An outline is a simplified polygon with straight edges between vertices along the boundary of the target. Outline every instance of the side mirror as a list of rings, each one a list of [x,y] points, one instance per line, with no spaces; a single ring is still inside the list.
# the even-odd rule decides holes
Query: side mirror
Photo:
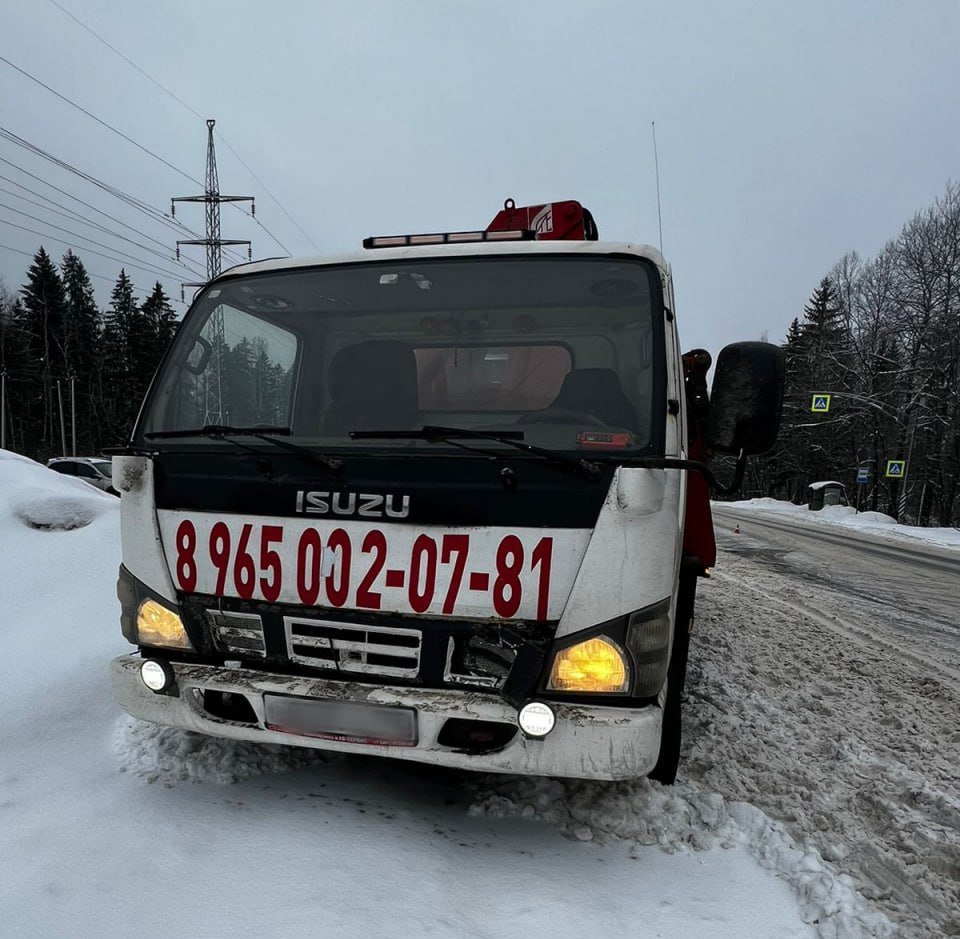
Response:
[[[199,375],[204,371],[212,353],[213,347],[211,343],[198,334],[195,338],[193,347],[188,354],[183,366],[186,370],[195,375]]]
[[[739,342],[724,347],[718,356],[712,389],[706,437],[706,446],[718,453],[753,455],[762,454],[772,448],[776,440],[781,420],[785,367],[784,353],[777,345],[760,342]]]

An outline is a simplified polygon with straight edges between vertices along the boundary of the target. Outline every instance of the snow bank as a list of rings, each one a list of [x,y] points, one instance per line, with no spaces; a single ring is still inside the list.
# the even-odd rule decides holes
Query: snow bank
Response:
[[[960,528],[926,528],[898,524],[895,519],[883,513],[868,511],[858,512],[853,506],[827,506],[818,511],[810,511],[806,505],[795,505],[789,502],[767,498],[755,498],[747,500],[714,503],[721,512],[724,508],[775,514],[787,517],[791,521],[815,526],[820,525],[857,530],[891,540],[919,541],[945,548],[960,550]]]
[[[893,927],[885,916],[872,910],[857,890],[851,877],[839,873],[814,849],[799,847],[781,824],[746,802],[727,802],[723,796],[682,780],[670,788],[648,780],[618,783],[603,783],[535,778],[487,777],[478,792],[470,812],[487,816],[544,819],[580,841],[628,841],[635,857],[639,846],[656,845],[668,853],[740,846],[790,884],[800,899],[802,920],[816,927],[820,939],[878,939],[893,936]]]
[[[259,744],[215,738],[172,728],[149,724],[126,716],[118,721],[114,735],[114,747],[122,771],[131,773],[150,783],[159,783],[169,786],[185,781],[221,784],[234,784],[256,776],[285,772],[332,760],[334,756],[313,749]]]
[[[44,531],[67,531],[85,527],[101,515],[117,510],[119,503],[116,497],[101,491],[77,478],[72,478],[57,473],[23,456],[1,449],[0,456],[5,497],[0,504],[0,521],[4,516],[18,520],[28,527]]]

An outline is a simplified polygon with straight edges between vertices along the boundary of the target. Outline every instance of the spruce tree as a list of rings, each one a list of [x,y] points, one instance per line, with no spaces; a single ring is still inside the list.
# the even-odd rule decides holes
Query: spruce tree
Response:
[[[178,324],[175,313],[168,298],[165,294],[159,281],[155,285],[151,293],[143,303],[141,309],[143,315],[149,324],[149,328],[152,338],[151,359],[152,367],[155,369],[166,350],[176,331]]]
[[[5,389],[4,438],[5,448],[21,452],[24,448],[25,422],[23,418],[23,406],[26,400],[26,387],[33,373],[26,334],[22,328],[23,310],[19,299],[8,293],[0,281],[0,372],[3,376]]]
[[[804,319],[800,328],[808,361],[814,373],[825,374],[834,379],[840,376],[846,368],[849,345],[849,335],[844,312],[836,287],[830,278],[824,277],[804,308]]]
[[[74,391],[76,398],[77,434],[77,453],[93,453],[99,449],[99,427],[102,417],[99,413],[98,352],[101,330],[101,317],[95,299],[93,286],[82,262],[72,251],[68,250],[61,263],[66,300],[65,355],[68,378],[74,378]]]
[[[112,442],[127,439],[139,402],[136,394],[131,352],[131,337],[136,341],[137,326],[134,319],[139,315],[131,281],[122,268],[111,294],[110,304],[104,318],[104,325],[101,346],[101,387],[99,392],[105,419],[105,433]]]
[[[57,395],[56,380],[66,380],[66,340],[65,335],[66,301],[63,283],[49,256],[41,245],[28,271],[28,282],[20,289],[23,297],[21,326],[26,334],[28,353],[36,364],[37,375],[32,388],[26,388],[25,415],[31,430],[25,447],[42,458],[60,452],[60,423],[61,417]]]

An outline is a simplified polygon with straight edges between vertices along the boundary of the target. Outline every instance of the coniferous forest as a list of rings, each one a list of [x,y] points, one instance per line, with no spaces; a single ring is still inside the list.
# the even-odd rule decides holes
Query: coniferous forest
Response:
[[[95,456],[104,447],[123,443],[128,437],[146,389],[163,354],[177,328],[177,318],[159,282],[142,302],[137,301],[129,278],[122,269],[113,287],[107,310],[98,309],[91,281],[80,258],[69,249],[57,265],[42,247],[35,254],[19,293],[0,292],[0,368],[5,376],[6,447],[39,460],[72,452],[74,445],[72,433],[75,425],[77,455]]]

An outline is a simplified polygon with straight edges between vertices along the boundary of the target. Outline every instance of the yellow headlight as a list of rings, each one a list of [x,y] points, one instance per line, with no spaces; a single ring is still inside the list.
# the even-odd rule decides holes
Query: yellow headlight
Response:
[[[143,645],[191,650],[192,646],[180,618],[175,612],[152,600],[146,600],[139,607],[137,618],[137,631],[139,642]]]
[[[553,690],[588,693],[611,692],[626,692],[629,684],[628,669],[624,655],[613,641],[604,637],[595,637],[556,653],[547,687]]]

